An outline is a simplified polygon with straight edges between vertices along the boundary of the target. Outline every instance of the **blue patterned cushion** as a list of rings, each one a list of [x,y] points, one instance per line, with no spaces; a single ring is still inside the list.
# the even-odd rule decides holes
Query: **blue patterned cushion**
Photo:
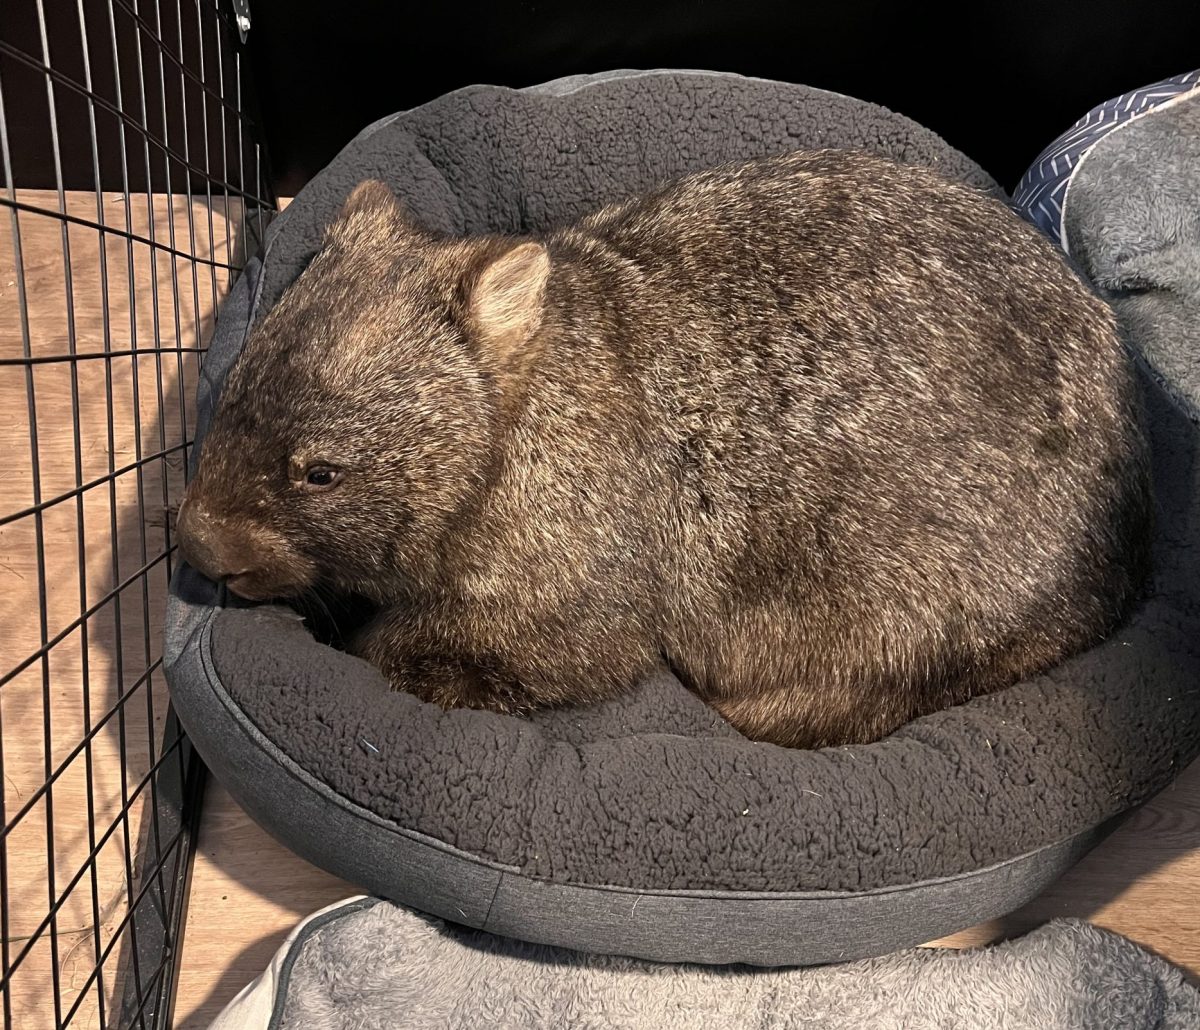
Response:
[[[1013,193],[1013,206],[1025,217],[1038,226],[1057,243],[1062,243],[1062,218],[1063,204],[1070,179],[1082,159],[1100,140],[1115,129],[1183,94],[1200,88],[1200,68],[1138,89],[1108,101],[1092,109],[1041,153],[1023,177]]]

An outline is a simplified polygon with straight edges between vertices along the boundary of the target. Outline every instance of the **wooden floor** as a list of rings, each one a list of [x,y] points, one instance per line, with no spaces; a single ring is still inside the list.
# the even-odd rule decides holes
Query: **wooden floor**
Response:
[[[141,572],[163,543],[160,507],[182,487],[181,458],[172,451],[135,473],[44,510],[40,521],[46,562],[38,564],[34,518],[0,524],[0,676],[124,582],[122,619],[106,604],[80,627],[0,689],[3,824],[30,806],[4,841],[8,880],[8,948],[16,955],[46,917],[51,895],[67,895],[57,915],[59,991],[51,991],[53,958],[44,934],[12,979],[13,1026],[35,1030],[52,1025],[55,993],[61,1010],[83,1000],[71,1026],[93,1026],[120,986],[116,972],[122,922],[129,906],[124,874],[147,843],[145,792],[136,790],[154,759],[166,703],[160,674],[139,678],[158,658],[166,567]],[[193,290],[188,263],[155,262],[148,246],[113,238],[106,244],[107,282],[100,279],[100,247],[96,232],[72,226],[66,257],[58,221],[25,213],[20,220],[30,353],[35,357],[129,349],[123,361],[81,361],[73,383],[68,362],[0,365],[0,517],[34,503],[28,394],[33,379],[42,501],[179,443],[190,421],[197,362],[187,351],[211,331],[213,306],[227,284],[202,270]],[[294,924],[315,909],[359,891],[289,854],[248,820],[218,785],[210,784],[196,859],[176,1002],[176,1026],[201,1029],[266,963]],[[1017,933],[1053,916],[1080,915],[1125,934],[1200,975],[1200,768],[1198,763],[1039,900],[1014,916],[941,942],[961,947]],[[141,237],[176,230],[178,247],[220,264],[237,248],[223,207],[213,211],[215,235],[208,237],[208,209],[184,210],[159,198],[126,207],[122,198],[105,196],[99,206],[106,220]],[[9,222],[0,223],[0,358],[20,358],[26,345],[16,297],[16,269]],[[116,704],[122,713],[66,766],[53,791],[53,831],[45,799],[29,805],[49,769],[65,762],[90,726]],[[88,808],[101,829],[126,809],[128,830],[97,843],[87,828]],[[68,195],[67,212],[86,220],[98,216],[94,195]],[[181,345],[164,366],[152,350],[155,339]],[[33,207],[57,209],[53,193],[20,197]],[[106,979],[89,983],[90,970],[107,947]],[[73,307],[66,304],[64,274],[73,274]],[[69,890],[69,879],[80,868],[89,873]],[[183,243],[198,225],[203,238]],[[38,597],[47,598],[44,628]]]
[[[124,986],[122,960],[129,944],[130,878],[152,852],[169,857],[172,849],[146,817],[155,788],[154,765],[173,759],[161,750],[167,699],[159,662],[170,558],[164,508],[183,491],[184,439],[190,439],[200,347],[211,332],[214,308],[228,286],[227,264],[236,259],[238,203],[112,194],[69,193],[23,189],[15,195],[20,210],[0,209],[0,768],[0,857],[7,883],[0,912],[12,972],[6,998],[13,1027],[35,1030],[68,1020],[72,1027],[96,1027]]]

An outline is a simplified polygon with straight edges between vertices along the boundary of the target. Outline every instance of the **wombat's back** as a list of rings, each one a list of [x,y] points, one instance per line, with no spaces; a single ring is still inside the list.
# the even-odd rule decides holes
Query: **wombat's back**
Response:
[[[874,738],[920,713],[1011,683],[1100,638],[1129,607],[1145,570],[1148,500],[1134,380],[1110,311],[1080,284],[1051,245],[997,202],[920,170],[855,153],[830,151],[797,155],[695,175],[648,198],[600,212],[558,237],[565,249],[602,252],[634,272],[616,306],[624,313],[611,343],[636,380],[643,411],[637,444],[670,488],[662,508],[644,516],[653,526],[654,578],[665,585],[658,626],[663,651],[683,677],[745,732],[791,744]]]

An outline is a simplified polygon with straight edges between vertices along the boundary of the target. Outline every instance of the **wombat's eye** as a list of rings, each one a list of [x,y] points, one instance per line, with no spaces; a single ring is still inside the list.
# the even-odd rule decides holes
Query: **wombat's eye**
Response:
[[[306,490],[312,492],[327,491],[335,487],[341,482],[343,475],[342,470],[326,465],[311,465],[305,471],[301,486]]]

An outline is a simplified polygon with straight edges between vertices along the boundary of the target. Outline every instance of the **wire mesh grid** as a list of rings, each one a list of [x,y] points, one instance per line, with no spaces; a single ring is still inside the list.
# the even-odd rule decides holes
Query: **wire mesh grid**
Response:
[[[274,208],[257,127],[250,113],[249,77],[233,13],[219,0],[4,0],[0,5],[0,629],[0,1001],[6,1028],[164,1026],[169,1017],[203,771],[169,709],[162,672],[161,621],[174,558],[170,513],[184,489],[194,414],[192,400],[217,304],[254,248]]]

